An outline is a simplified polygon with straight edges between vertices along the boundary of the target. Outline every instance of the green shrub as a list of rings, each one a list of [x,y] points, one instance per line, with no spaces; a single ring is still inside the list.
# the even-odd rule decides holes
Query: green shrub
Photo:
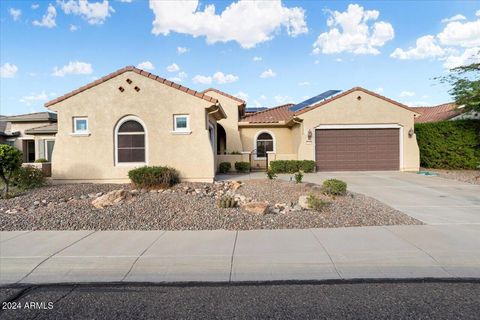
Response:
[[[415,125],[415,130],[420,153],[420,163],[422,167],[430,168],[449,169],[477,169],[480,165],[480,120],[457,120],[453,121],[446,121],[431,123],[421,123]]]
[[[328,203],[324,201],[320,199],[320,198],[313,194],[310,194],[307,198],[307,203],[310,209],[314,210],[319,211],[324,208],[327,204]]]
[[[274,172],[279,173],[285,173],[286,171],[286,161],[284,160],[276,160],[270,162],[270,167]]]
[[[5,144],[0,144],[0,178],[4,185],[3,192],[3,197],[7,198],[9,194],[9,187],[14,174],[21,166],[22,162],[22,152],[16,148]]]
[[[235,150],[230,153],[230,154],[234,155],[238,155],[242,154],[238,151]]]
[[[316,167],[315,161],[311,160],[275,160],[270,162],[270,166],[275,172],[280,173],[294,173],[300,170],[304,172],[309,173],[314,172]]]
[[[45,177],[43,171],[39,169],[32,166],[25,166],[17,169],[14,174],[12,182],[14,186],[21,190],[27,190],[43,186],[45,183]]]
[[[277,176],[276,172],[273,170],[271,169],[273,168],[269,168],[266,173],[267,174],[267,178],[270,180],[272,180],[276,178]]]
[[[235,162],[235,167],[236,171],[241,172],[249,172],[250,170],[250,163],[248,162]]]
[[[301,171],[297,171],[299,172],[296,172],[294,176],[296,184],[297,183],[301,183],[303,179],[304,173]]]
[[[322,189],[323,192],[330,195],[345,195],[347,190],[347,184],[344,182],[340,180],[336,179],[328,179],[323,182]]]
[[[40,158],[38,159],[37,159],[33,162],[38,163],[48,163],[48,160],[44,158]]]
[[[170,187],[179,182],[179,174],[177,170],[173,168],[165,166],[146,166],[135,169],[129,171],[128,175],[130,179],[135,186],[139,188],[165,188]]]
[[[229,162],[221,162],[219,165],[219,172],[222,173],[227,173],[231,168],[231,163]]]

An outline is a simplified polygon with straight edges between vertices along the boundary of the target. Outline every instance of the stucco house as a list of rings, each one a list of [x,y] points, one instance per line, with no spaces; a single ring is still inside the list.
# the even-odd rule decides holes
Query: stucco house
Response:
[[[168,165],[178,169],[183,180],[194,181],[213,181],[220,162],[250,161],[254,168],[265,168],[272,160],[316,160],[318,170],[419,170],[419,155],[414,129],[414,119],[418,114],[412,109],[402,104],[362,88],[357,87],[310,105],[305,105],[299,109],[290,104],[252,112],[246,108],[246,102],[229,94],[213,88],[198,92],[131,66],[119,70],[45,104],[48,109],[58,113],[58,131],[53,155],[52,176],[54,180],[74,182],[88,181],[95,182],[126,182],[129,169],[145,165]]]
[[[55,135],[57,131],[56,123],[57,117],[56,113],[46,112],[31,113],[4,117],[0,120],[0,135],[2,138],[0,142],[14,146],[23,152],[23,163],[32,163],[38,159],[45,159],[51,162],[55,141]]]

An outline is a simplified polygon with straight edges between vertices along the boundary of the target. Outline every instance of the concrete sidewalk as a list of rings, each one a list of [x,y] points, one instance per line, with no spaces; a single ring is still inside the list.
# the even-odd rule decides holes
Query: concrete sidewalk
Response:
[[[401,226],[295,230],[209,231],[40,231],[0,232],[0,283],[37,283],[135,281],[144,282],[209,281],[227,282],[236,281],[303,280],[348,279],[363,278],[417,278],[438,277],[445,278],[480,277],[480,225],[423,225],[419,226]]]

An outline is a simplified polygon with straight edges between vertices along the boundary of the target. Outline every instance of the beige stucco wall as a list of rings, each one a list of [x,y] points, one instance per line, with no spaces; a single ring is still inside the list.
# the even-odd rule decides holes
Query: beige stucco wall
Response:
[[[238,127],[239,116],[238,113],[239,106],[239,102],[225,96],[214,91],[207,91],[204,93],[218,100],[222,106],[227,116],[228,117],[217,122],[225,129],[226,135],[226,152],[229,153],[235,151],[242,152],[242,144]]]
[[[19,136],[10,138],[7,140],[14,140],[14,146],[23,152],[23,140],[35,140],[35,159],[43,158],[46,157],[42,154],[40,154],[40,150],[39,145],[40,143],[44,144],[44,140],[47,139],[51,140],[55,140],[55,135],[51,134],[33,135],[25,134],[25,130],[44,126],[50,124],[51,122],[46,121],[42,122],[10,122],[8,128],[10,132],[20,132]]]
[[[303,122],[299,128],[295,148],[297,151],[299,159],[308,159],[315,160],[315,136],[314,131],[316,126],[330,124],[341,125],[356,124],[399,124],[403,129],[403,164],[400,169],[405,171],[419,169],[419,151],[415,135],[408,137],[409,130],[414,128],[414,113],[408,110],[390,103],[384,100],[370,95],[361,91],[355,91],[329,103],[307,112],[298,116]],[[310,128],[313,134],[312,141],[307,141],[307,133]],[[357,97],[362,97],[358,101]]]
[[[106,182],[128,182],[127,174],[129,170],[142,165],[123,164],[115,164],[115,136],[114,131],[117,123],[126,116],[136,116],[145,124],[146,134],[146,165],[169,165],[180,171],[182,180],[199,181],[213,181],[216,168],[214,150],[209,138],[207,121],[208,115],[205,109],[212,104],[204,100],[132,72],[126,72],[118,76],[52,106],[53,109],[58,111],[58,131],[53,155],[52,178],[58,180]],[[172,134],[174,114],[189,114],[191,134]],[[72,136],[73,127],[72,118],[78,116],[88,116],[90,136]],[[130,86],[126,81],[127,77],[134,81]],[[118,90],[119,86],[125,87],[124,93]],[[134,90],[135,86],[140,88],[139,93]],[[216,122],[210,117],[212,122]]]

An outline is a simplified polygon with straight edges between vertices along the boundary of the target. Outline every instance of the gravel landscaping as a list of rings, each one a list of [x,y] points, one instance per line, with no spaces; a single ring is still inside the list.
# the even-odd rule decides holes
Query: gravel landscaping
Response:
[[[236,230],[338,227],[412,224],[421,224],[421,222],[369,197],[351,192],[344,196],[330,197],[322,194],[319,186],[307,183],[297,184],[288,181],[262,179],[246,181],[241,184],[236,182],[196,183],[180,183],[171,189],[154,191],[140,190],[132,190],[131,185],[105,184],[80,184],[47,186],[29,191],[14,198],[0,201],[0,230],[175,230],[208,230],[219,229]],[[248,204],[268,202],[268,214],[257,214],[246,211],[245,207],[219,208],[216,201],[223,196],[233,194],[240,203]],[[312,193],[329,203],[319,211],[309,210],[299,208],[299,197]],[[110,204],[102,209],[98,209],[92,205],[92,201],[98,202],[111,194],[106,194],[117,189],[125,196],[118,201],[113,199]]]
[[[433,172],[437,174],[439,176],[443,178],[456,180],[459,181],[480,185],[480,170],[454,170],[432,169],[421,169],[423,170]]]

